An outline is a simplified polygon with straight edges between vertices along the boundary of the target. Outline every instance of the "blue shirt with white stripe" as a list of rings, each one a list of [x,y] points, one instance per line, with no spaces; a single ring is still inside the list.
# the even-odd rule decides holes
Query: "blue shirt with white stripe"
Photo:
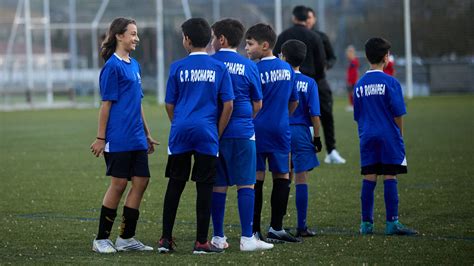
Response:
[[[226,67],[223,63],[211,57],[206,52],[195,52],[184,58],[175,62],[171,66],[167,86],[165,102],[174,106],[174,114],[170,130],[168,152],[170,154],[178,154],[190,151],[194,151],[204,154],[218,156],[218,108],[219,102],[226,102],[234,99],[231,79]]]
[[[131,57],[129,62],[125,61],[114,53],[106,62],[100,73],[99,82],[102,101],[111,101],[112,103],[106,129],[106,141],[105,152],[117,152],[141,150],[147,150],[148,146],[145,134],[143,122],[141,114],[141,100],[143,96],[143,92],[141,86],[140,67],[137,61]]]
[[[294,112],[290,117],[290,125],[305,125],[309,127],[312,127],[311,118],[313,116],[320,116],[320,109],[318,89],[317,83],[311,78],[303,74],[299,71],[295,71],[295,80],[296,86],[298,93],[299,98],[299,102],[298,106]]]
[[[254,120],[256,136],[256,141],[257,153],[276,152],[290,152],[291,146],[291,134],[289,124],[289,114],[288,107],[289,101],[298,101],[298,95],[294,80],[294,72],[291,66],[278,58],[273,56],[263,58],[257,64],[258,69],[262,86],[263,101],[262,108]]]
[[[406,165],[405,150],[404,144],[400,129],[395,122],[394,118],[406,114],[406,109],[403,96],[402,89],[399,82],[394,78],[378,70],[370,70],[358,81],[354,88],[354,119],[358,124],[359,139],[360,139],[361,166],[366,166],[379,163],[386,164]]]
[[[238,138],[249,139],[255,136],[252,113],[253,115],[252,101],[258,101],[262,99],[261,85],[260,83],[258,70],[256,64],[250,60],[238,54],[235,49],[230,49],[222,48],[211,57],[223,62],[226,65],[232,80],[233,91],[235,96],[233,103],[233,110],[231,118],[221,138]]]

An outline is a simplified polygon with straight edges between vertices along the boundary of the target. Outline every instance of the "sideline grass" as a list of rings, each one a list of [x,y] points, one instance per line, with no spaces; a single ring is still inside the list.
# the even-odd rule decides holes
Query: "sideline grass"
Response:
[[[383,185],[380,181],[376,188],[375,219],[376,235],[364,237],[358,235],[360,178],[358,162],[359,158],[356,125],[352,120],[352,114],[344,112],[345,99],[337,98],[335,104],[337,148],[348,161],[345,166],[323,165],[311,173],[308,225],[317,226],[319,235],[300,244],[277,245],[273,251],[244,253],[238,251],[240,230],[237,210],[235,189],[231,189],[228,196],[225,231],[230,240],[231,248],[221,255],[197,256],[191,254],[195,230],[194,200],[195,190],[193,183],[188,183],[178,213],[175,231],[179,251],[171,255],[160,255],[156,253],[123,253],[104,256],[91,252],[91,242],[97,230],[100,203],[110,180],[104,176],[105,169],[103,159],[97,159],[90,154],[89,146],[96,134],[97,110],[26,111],[22,112],[0,113],[0,264],[49,263],[62,264],[145,263],[204,264],[217,263],[246,264],[362,264],[474,264],[474,190],[472,185],[474,149],[473,95],[417,98],[408,102],[405,128],[409,174],[399,178],[400,221],[422,232],[418,237],[387,237],[383,235],[384,225]],[[169,124],[162,106],[148,105],[145,110],[155,138],[163,143],[150,159],[152,179],[143,201],[137,237],[145,243],[155,245],[161,233],[162,207],[166,181],[163,177],[166,160],[166,147]],[[267,180],[264,191],[265,200],[262,224],[269,223],[269,204],[271,181]],[[293,186],[285,225],[292,227],[296,224]],[[111,237],[115,239],[120,218],[118,217]]]

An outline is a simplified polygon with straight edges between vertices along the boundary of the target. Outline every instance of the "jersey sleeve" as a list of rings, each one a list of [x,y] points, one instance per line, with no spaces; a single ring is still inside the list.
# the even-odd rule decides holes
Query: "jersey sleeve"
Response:
[[[230,75],[226,67],[224,65],[223,70],[223,72],[222,77],[219,88],[219,98],[222,102],[226,102],[234,99],[235,97],[234,96],[232,82]]]
[[[176,105],[176,104],[179,94],[178,86],[176,78],[176,72],[175,68],[171,67],[168,80],[167,83],[165,101],[166,103]]]
[[[403,115],[406,114],[406,109],[404,101],[403,94],[401,86],[399,82],[395,80],[393,80],[393,85],[391,89],[390,87],[389,94],[389,103],[391,112],[393,116],[394,117],[398,117]]]
[[[117,101],[118,99],[119,90],[118,81],[118,75],[117,70],[115,66],[110,64],[106,64],[101,71],[99,80],[100,86],[100,92],[102,100],[103,101]]]
[[[248,78],[249,78],[249,82],[250,88],[249,86],[250,92],[250,96],[251,100],[256,101],[262,100],[262,98],[263,98],[261,85],[259,77],[259,73],[257,68],[256,65],[250,65],[250,72]]]
[[[309,111],[311,116],[320,116],[320,110],[319,97],[318,88],[316,82],[312,81],[310,84],[311,87],[308,93],[308,101]]]

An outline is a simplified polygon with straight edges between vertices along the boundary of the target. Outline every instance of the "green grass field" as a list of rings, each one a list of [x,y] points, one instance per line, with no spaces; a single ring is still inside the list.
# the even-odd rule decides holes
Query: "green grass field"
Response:
[[[195,183],[189,183],[182,197],[174,233],[177,239],[177,253],[162,256],[156,252],[101,255],[91,252],[91,243],[96,234],[102,197],[109,183],[109,178],[104,176],[105,168],[103,158],[97,159],[90,154],[89,146],[95,137],[97,124],[97,110],[65,110],[0,113],[0,264],[48,263],[63,264],[143,263],[206,264],[316,264],[474,264],[474,187],[472,183],[474,171],[474,95],[419,98],[408,101],[405,129],[409,174],[399,177],[400,221],[420,231],[421,235],[414,237],[388,237],[383,235],[385,215],[383,200],[383,185],[380,181],[376,190],[375,219],[376,233],[372,236],[361,236],[357,233],[360,213],[359,200],[360,186],[358,142],[356,127],[351,114],[344,111],[345,99],[337,98],[335,104],[336,133],[338,150],[349,162],[344,165],[322,165],[311,173],[308,224],[317,227],[319,235],[300,244],[282,244],[267,252],[243,253],[238,250],[240,232],[235,189],[229,190],[225,230],[232,246],[224,254],[203,256],[191,255],[195,231]],[[167,182],[163,176],[167,157],[166,150],[169,125],[163,106],[154,105],[146,100],[146,114],[153,134],[162,144],[150,158],[152,178],[141,207],[141,219],[136,236],[145,243],[155,246],[161,234],[161,221],[164,193]],[[271,183],[268,179],[264,191],[265,199],[262,224],[269,223],[269,204]],[[296,223],[293,187],[288,214],[285,220],[285,226],[294,227]],[[118,235],[119,216],[112,234],[113,240]]]

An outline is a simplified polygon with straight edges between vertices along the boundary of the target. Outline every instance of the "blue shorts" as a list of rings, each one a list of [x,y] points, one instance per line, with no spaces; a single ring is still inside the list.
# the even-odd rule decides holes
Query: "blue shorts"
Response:
[[[301,173],[299,172],[309,171],[320,165],[316,155],[316,151],[312,141],[311,133],[309,127],[302,125],[291,125],[291,149],[292,167],[295,173]]]
[[[268,152],[266,153],[257,153],[257,171],[265,171],[266,169],[266,159],[268,159],[269,169],[272,172],[286,174],[284,173],[289,173],[289,167],[290,153],[278,152]]]
[[[214,186],[252,185],[256,183],[256,145],[254,140],[226,138],[220,140],[219,149],[219,156],[217,162],[217,177]]]

